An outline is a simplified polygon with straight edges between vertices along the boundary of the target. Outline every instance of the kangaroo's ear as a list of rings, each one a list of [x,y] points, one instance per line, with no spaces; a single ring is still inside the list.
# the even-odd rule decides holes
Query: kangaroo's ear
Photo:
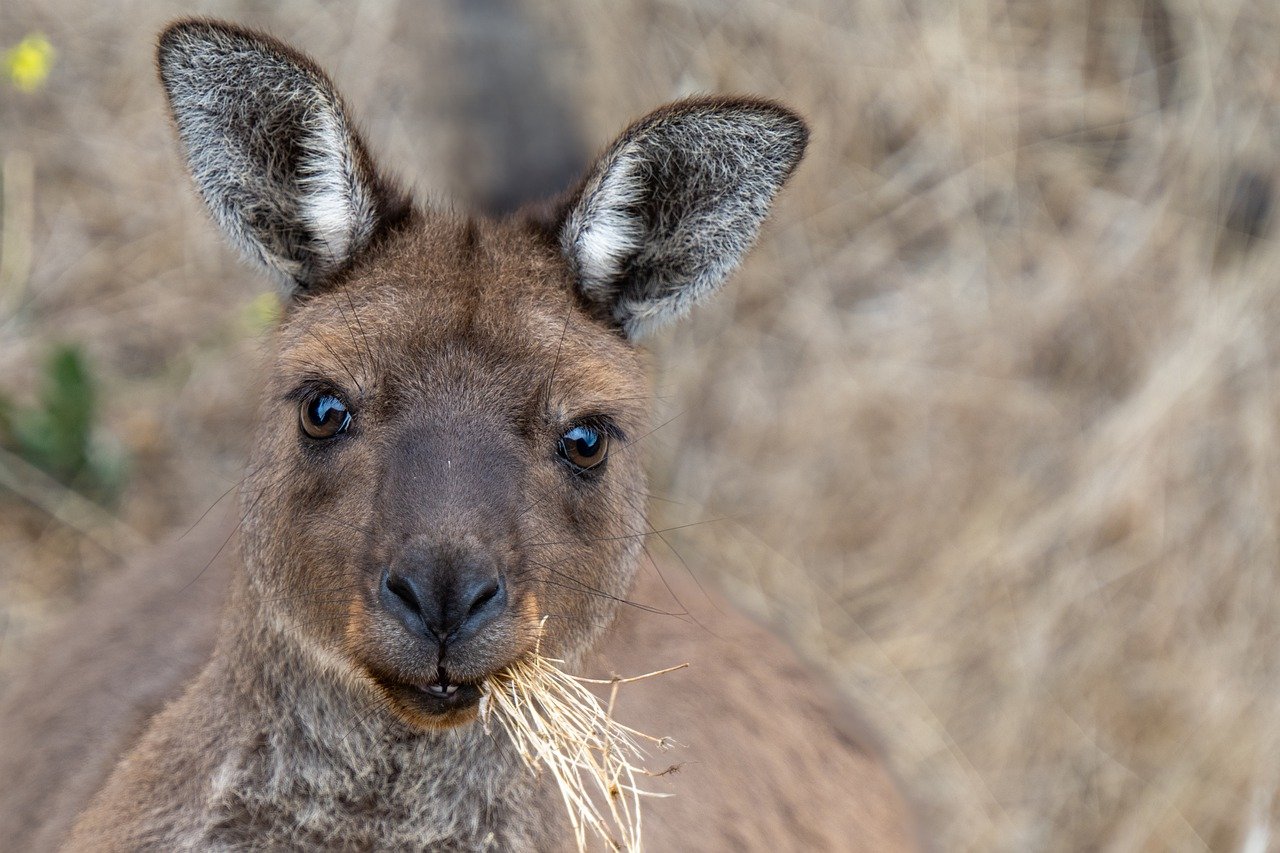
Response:
[[[315,288],[344,267],[382,231],[408,215],[408,201],[377,174],[332,83],[308,58],[267,36],[217,22],[194,20],[171,24],[159,37],[157,64],[191,174],[215,221],[246,257],[264,268],[289,289]]]
[[[750,249],[774,198],[799,161],[807,144],[808,128],[796,114],[775,103],[749,99],[695,99],[676,103],[650,114],[625,131],[596,164],[570,202],[559,236],[582,295],[635,339],[679,316],[718,288]]]

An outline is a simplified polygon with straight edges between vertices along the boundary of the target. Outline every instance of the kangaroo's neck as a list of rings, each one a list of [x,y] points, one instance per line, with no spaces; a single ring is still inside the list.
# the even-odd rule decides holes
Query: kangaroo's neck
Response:
[[[209,792],[208,841],[216,844],[303,848],[338,846],[363,849],[515,849],[537,846],[545,831],[535,780],[499,731],[487,732],[478,724],[435,732],[415,732],[383,709],[377,697],[357,676],[340,670],[271,612],[270,604],[256,601],[242,577],[223,627],[216,656],[195,691],[233,697],[234,710],[224,717],[230,748],[213,769]]]

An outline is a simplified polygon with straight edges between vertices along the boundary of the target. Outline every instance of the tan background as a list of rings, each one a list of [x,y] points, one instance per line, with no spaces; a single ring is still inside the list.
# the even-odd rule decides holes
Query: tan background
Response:
[[[657,343],[656,371],[667,424],[649,440],[659,526],[690,525],[648,543],[658,553],[673,545],[694,569],[776,624],[857,703],[876,728],[940,849],[1232,849],[1268,838],[1280,783],[1279,391],[1280,253],[1262,211],[1273,187],[1280,122],[1280,6],[1266,2],[1155,0],[694,2],[577,0],[526,7],[520,17],[541,46],[536,77],[568,105],[574,130],[593,148],[642,111],[689,91],[743,91],[781,97],[813,120],[813,148],[748,266],[721,298]],[[164,21],[190,10],[265,27],[317,56],[347,95],[381,158],[428,196],[469,200],[498,167],[460,111],[476,91],[475,18],[439,2],[129,2],[2,0],[0,48],[39,29],[59,52],[44,89],[27,95],[0,81],[7,277],[0,284],[0,390],[28,400],[53,342],[82,342],[106,399],[100,438],[127,451],[132,471],[122,503],[103,518],[49,484],[6,470],[18,489],[0,490],[0,671],[39,639],[39,625],[142,541],[175,535],[236,484],[253,417],[258,350],[249,305],[264,287],[216,239],[180,173],[151,68],[152,38]]]

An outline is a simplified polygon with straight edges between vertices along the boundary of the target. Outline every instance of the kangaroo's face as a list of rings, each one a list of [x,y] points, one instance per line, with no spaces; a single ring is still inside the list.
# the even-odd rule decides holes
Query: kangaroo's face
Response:
[[[257,579],[265,595],[278,598],[293,620],[375,682],[404,714],[427,722],[469,717],[479,681],[541,643],[547,653],[572,656],[604,625],[629,587],[644,526],[642,473],[632,442],[644,436],[647,391],[634,347],[591,317],[573,297],[566,270],[551,246],[497,230],[473,231],[452,222],[417,222],[396,237],[345,286],[299,303],[284,324],[247,492],[255,522],[247,537],[267,571]]]
[[[252,588],[265,612],[411,725],[429,729],[473,720],[482,680],[535,649],[573,660],[586,650],[629,590],[645,528],[643,477],[636,443],[646,435],[649,393],[634,341],[717,288],[750,246],[775,194],[803,152],[807,132],[798,118],[778,105],[758,101],[692,100],[658,111],[625,131],[567,197],[544,213],[494,223],[416,210],[378,174],[330,83],[310,61],[271,39],[224,25],[190,21],[172,26],[160,39],[160,72],[193,176],[216,221],[245,254],[285,284],[292,298],[281,327],[245,494],[245,544]]]

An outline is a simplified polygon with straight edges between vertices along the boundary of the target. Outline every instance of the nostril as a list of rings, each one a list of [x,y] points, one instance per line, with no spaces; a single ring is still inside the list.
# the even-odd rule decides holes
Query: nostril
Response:
[[[500,579],[494,579],[479,591],[472,603],[468,611],[468,617],[473,616],[487,605],[500,591],[502,587]]]
[[[422,583],[412,575],[402,574],[388,569],[384,575],[380,596],[383,607],[401,621],[411,632],[437,636],[441,636],[440,628],[443,615],[434,604],[434,599],[424,596]]]
[[[388,590],[398,598],[416,614],[421,615],[421,606],[415,591],[410,583],[403,577],[394,573],[389,573],[386,578],[385,583]]]

